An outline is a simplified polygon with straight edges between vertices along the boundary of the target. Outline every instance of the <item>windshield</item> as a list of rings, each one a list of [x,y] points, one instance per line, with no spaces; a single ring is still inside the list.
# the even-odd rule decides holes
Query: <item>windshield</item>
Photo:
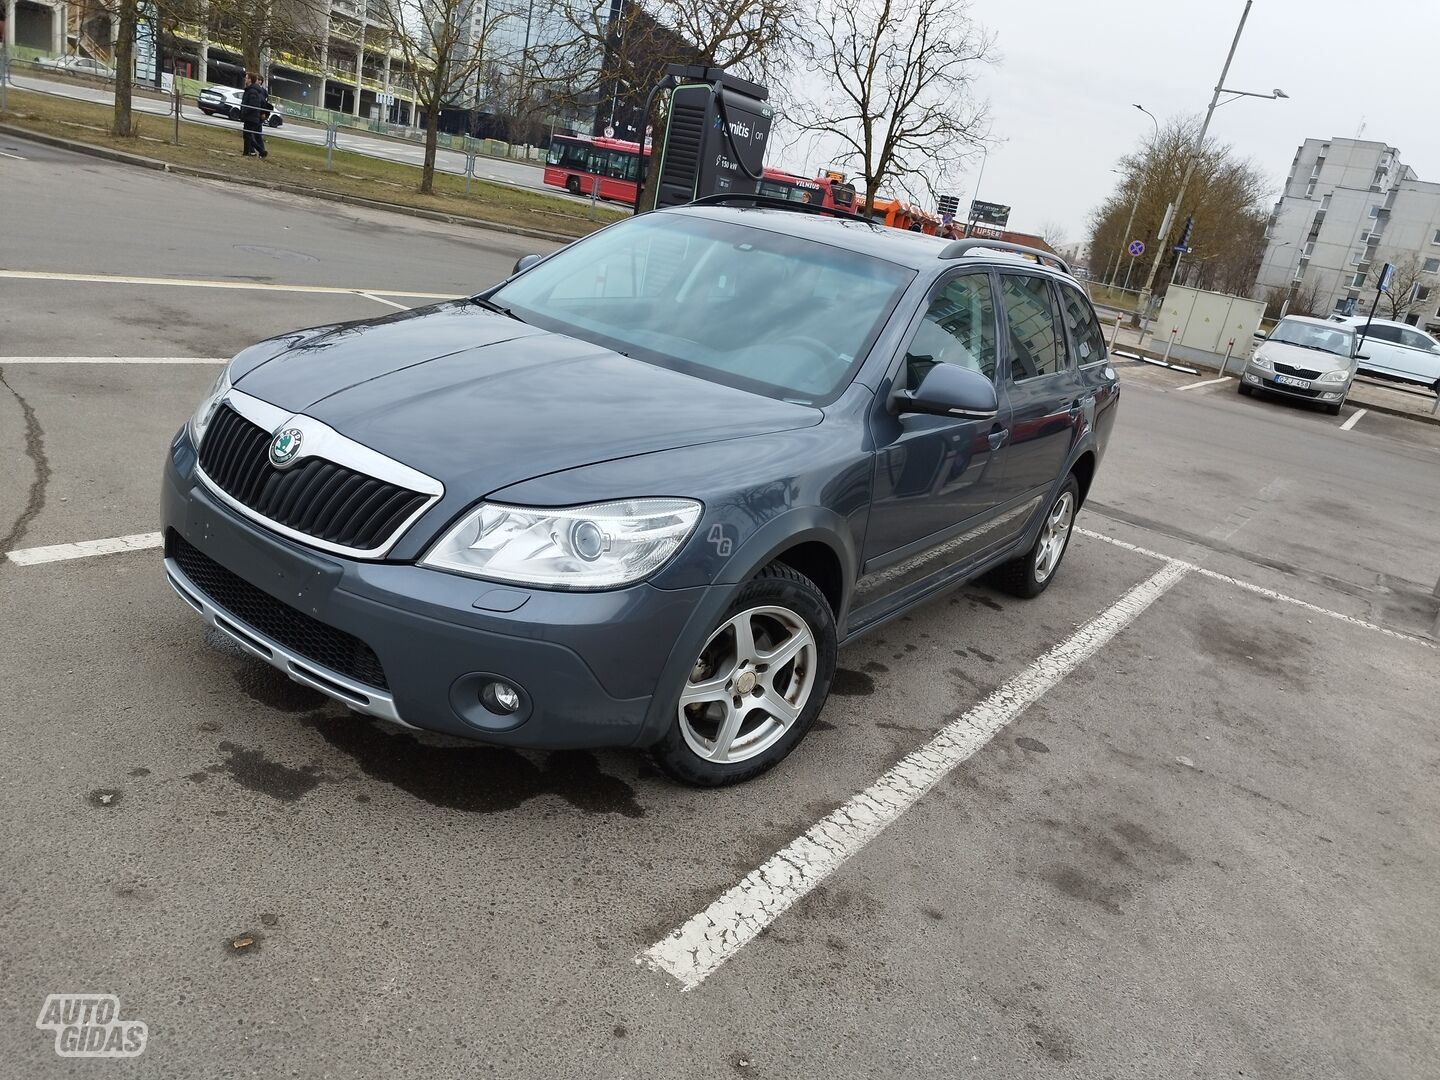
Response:
[[[1304,323],[1288,320],[1283,320],[1274,327],[1269,336],[1270,341],[1292,344],[1307,348],[1328,352],[1348,359],[1354,354],[1354,330],[1345,327]]]
[[[557,253],[489,296],[525,321],[599,344],[650,363],[784,399],[823,404],[843,390],[914,272],[904,267],[829,245],[741,225],[679,214],[650,213],[608,229]]]

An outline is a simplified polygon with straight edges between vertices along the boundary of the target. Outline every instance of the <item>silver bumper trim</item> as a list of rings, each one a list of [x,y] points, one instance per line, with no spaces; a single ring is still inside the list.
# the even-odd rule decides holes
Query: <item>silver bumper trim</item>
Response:
[[[247,625],[217,605],[188,578],[173,559],[167,557],[164,561],[168,581],[179,596],[197,612],[207,623],[223,633],[247,652],[268,663],[295,681],[342,703],[354,711],[388,720],[410,728],[399,716],[393,698],[387,693],[358,682],[303,657]]]

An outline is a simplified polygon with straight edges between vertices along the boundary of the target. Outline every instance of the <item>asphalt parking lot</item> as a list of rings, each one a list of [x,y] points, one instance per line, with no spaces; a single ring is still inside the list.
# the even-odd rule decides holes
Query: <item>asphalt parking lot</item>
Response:
[[[0,1048],[9,1076],[348,1077],[468,1074],[525,1077],[1431,1077],[1440,1054],[1440,817],[1435,508],[1440,502],[1440,428],[1368,413],[1357,421],[1237,395],[1229,384],[1138,365],[1122,367],[1122,416],[1057,584],[1032,603],[969,585],[842,651],[835,696],[797,755],[754,783],[717,792],[679,788],[634,753],[520,753],[404,732],[355,716],[212,637],[166,584],[153,534],[162,454],[225,358],[255,339],[303,325],[376,316],[493,282],[537,242],[172,178],[0,139],[8,215],[0,241],[0,797]],[[149,1026],[146,1053],[127,1062],[62,1059],[35,1020],[50,993],[116,994],[121,1014]]]

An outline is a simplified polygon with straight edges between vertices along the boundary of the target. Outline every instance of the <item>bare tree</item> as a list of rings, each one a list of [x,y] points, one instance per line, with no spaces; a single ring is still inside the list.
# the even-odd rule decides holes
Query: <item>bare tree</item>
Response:
[[[1200,154],[1183,206],[1175,207],[1175,221],[1183,222],[1188,215],[1196,219],[1190,244],[1195,254],[1185,257],[1199,288],[1246,294],[1254,285],[1264,247],[1266,182],[1252,162],[1237,157],[1229,146],[1209,138]],[[1099,267],[1118,266],[1120,276],[1131,259],[1126,250],[1130,240],[1140,239],[1152,244],[1166,209],[1197,150],[1199,122],[1195,117],[1169,120],[1156,136],[1147,137],[1139,149],[1119,160],[1121,180],[1109,198],[1091,215],[1091,265]],[[1158,280],[1169,280],[1175,256],[1167,252],[1168,265],[1162,265]],[[1133,206],[1135,212],[1130,234],[1123,234]]]
[[[442,107],[458,98],[483,64],[486,39],[496,26],[508,16],[506,12],[493,12],[480,0],[385,0],[384,21],[414,80],[413,86],[419,107],[426,111],[425,146],[419,193],[433,193],[439,117]]]
[[[1390,309],[1390,318],[1402,322],[1420,303],[1417,298],[1417,290],[1433,283],[1434,277],[1423,270],[1424,262],[1420,255],[1413,251],[1406,252],[1391,250],[1374,258],[1374,273],[1378,275],[1383,264],[1388,262],[1394,267],[1388,291],[1382,295],[1383,301]]]
[[[1063,224],[1052,219],[1044,222],[1040,225],[1039,235],[1044,242],[1057,252],[1067,244],[1067,230]]]
[[[988,135],[989,119],[986,103],[976,101],[971,90],[981,64],[992,58],[993,37],[971,19],[966,0],[825,0],[815,14],[804,62],[821,78],[824,88],[812,100],[800,102],[789,111],[789,119],[803,130],[829,135],[844,148],[837,160],[851,162],[865,182],[867,214],[873,211],[873,200],[887,182],[918,183],[932,191],[940,175]]]

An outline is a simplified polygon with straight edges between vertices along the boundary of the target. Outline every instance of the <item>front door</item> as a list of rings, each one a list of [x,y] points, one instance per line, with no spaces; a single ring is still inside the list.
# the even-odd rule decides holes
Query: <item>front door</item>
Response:
[[[998,324],[992,277],[984,270],[953,275],[938,282],[893,374],[893,386],[878,395],[870,424],[876,445],[872,504],[850,628],[855,629],[949,578],[991,544],[992,520],[1007,437],[1007,419],[1004,407],[995,419],[975,420],[916,414],[896,414],[889,403],[892,390],[916,390],[927,371],[939,363],[966,365],[996,380],[998,368]]]
[[[1007,364],[1006,387],[1011,419],[1010,444],[999,500],[1008,507],[1021,507],[1020,528],[1033,519],[1033,512],[1047,496],[1070,454],[1087,411],[1086,395],[1069,352],[1057,309],[1054,286],[1047,276],[1019,271],[1001,273],[1000,290]]]

